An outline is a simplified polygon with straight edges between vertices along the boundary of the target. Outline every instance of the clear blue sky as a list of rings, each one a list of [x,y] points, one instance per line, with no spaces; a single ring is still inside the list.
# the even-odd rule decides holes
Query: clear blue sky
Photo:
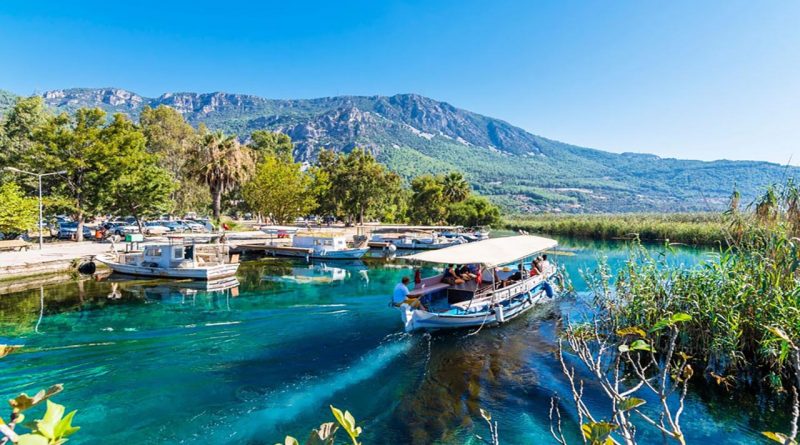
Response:
[[[150,97],[173,91],[249,93],[274,98],[305,98],[346,94],[370,95],[414,92],[513,123],[536,134],[576,144],[608,150],[648,152],[666,156],[705,159],[759,159],[800,164],[800,2],[794,1],[501,1],[290,1],[272,2],[216,1],[57,2],[4,0],[0,2],[0,87],[23,95],[55,88],[116,86]]]

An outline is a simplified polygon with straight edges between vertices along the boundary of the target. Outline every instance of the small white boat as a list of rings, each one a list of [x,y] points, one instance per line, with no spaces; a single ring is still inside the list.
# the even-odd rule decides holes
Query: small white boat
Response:
[[[499,325],[522,314],[537,304],[553,300],[561,279],[556,266],[549,265],[541,274],[533,275],[526,271],[524,265],[526,260],[543,251],[554,248],[558,243],[554,240],[532,236],[515,236],[474,242],[436,251],[418,253],[404,258],[408,260],[438,264],[473,265],[479,267],[477,277],[466,281],[445,283],[442,274],[424,279],[410,292],[409,297],[419,297],[426,309],[414,308],[404,303],[399,306],[402,321],[406,331],[447,329]],[[519,271],[515,275],[509,271]]]
[[[292,237],[291,246],[285,246],[269,244],[257,247],[261,250],[275,256],[280,256],[304,258],[308,260],[314,259],[333,260],[353,260],[362,258],[369,251],[369,247],[352,247],[348,246],[346,234],[339,232],[297,232]]]
[[[466,243],[467,241],[459,236],[450,238],[433,233],[415,233],[393,234],[380,234],[374,234],[370,240],[370,245],[376,247],[394,246],[397,249],[424,250],[435,250]]]
[[[141,249],[128,249],[124,252],[113,252],[96,256],[96,260],[106,265],[115,272],[125,274],[141,276],[171,278],[188,278],[202,280],[214,280],[234,276],[239,268],[238,255],[229,256],[227,246],[223,244],[195,244],[192,239],[192,244],[177,243],[144,245]],[[128,244],[130,247],[139,245]]]

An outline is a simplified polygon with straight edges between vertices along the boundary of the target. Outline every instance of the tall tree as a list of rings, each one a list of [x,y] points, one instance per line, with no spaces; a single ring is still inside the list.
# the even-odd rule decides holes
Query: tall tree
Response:
[[[5,115],[0,126],[0,169],[5,166],[20,167],[20,158],[28,154],[36,144],[35,137],[36,133],[47,121],[52,115],[45,109],[42,97],[34,96],[33,97],[17,99],[14,105]],[[31,192],[35,190],[37,185],[35,178],[25,176],[14,179],[25,187],[25,189]]]
[[[115,158],[117,164],[114,168],[115,174],[107,177],[106,191],[102,196],[102,210],[121,216],[133,216],[142,231],[143,217],[153,216],[169,209],[173,204],[171,193],[175,188],[175,181],[167,169],[160,166],[161,162],[158,155],[148,152],[146,148],[146,137],[129,120],[115,117],[114,121],[104,130],[104,138]]]
[[[106,113],[99,108],[94,109],[79,109],[73,116],[63,113],[49,120],[35,138],[40,142],[37,148],[26,153],[25,160],[30,169],[38,171],[66,171],[64,175],[51,180],[56,186],[57,192],[69,198],[71,210],[78,224],[76,237],[79,242],[83,237],[83,226],[87,215],[93,215],[101,209],[102,195],[106,190],[106,179],[114,176],[115,158],[112,147],[108,146],[103,135]],[[114,117],[118,121],[124,118],[120,116]]]
[[[447,201],[444,195],[444,187],[440,178],[429,175],[423,175],[413,179],[411,183],[412,194],[409,212],[409,215],[412,222],[420,224],[438,224],[444,222],[447,216]]]
[[[251,139],[248,146],[255,151],[259,160],[261,160],[268,155],[272,155],[290,162],[293,161],[293,151],[294,147],[291,138],[286,134],[264,130],[256,130],[251,135]]]
[[[220,132],[213,132],[204,134],[201,143],[195,146],[188,165],[189,174],[208,186],[212,199],[212,209],[214,218],[219,220],[221,213],[221,207],[222,195],[246,181],[253,167],[253,158],[250,150],[246,147],[241,146],[235,136],[227,136]]]
[[[82,240],[85,218],[106,212],[117,213],[126,209],[126,204],[114,198],[113,191],[119,188],[115,184],[137,174],[144,182],[152,179],[136,171],[150,165],[149,175],[155,176],[155,183],[161,185],[157,190],[168,197],[171,189],[158,180],[158,171],[163,172],[155,165],[157,158],[148,156],[145,150],[145,137],[128,118],[121,114],[115,114],[110,123],[106,123],[106,113],[100,109],[78,109],[72,117],[65,113],[50,119],[35,136],[38,145],[23,157],[31,170],[65,171],[64,175],[52,178],[53,190],[67,201],[78,224],[76,236],[78,241]],[[155,198],[151,195],[137,197],[141,200]],[[129,199],[138,199],[131,194]],[[149,206],[144,201],[141,206]]]
[[[308,175],[302,172],[300,164],[288,161],[284,158],[268,155],[258,163],[254,177],[243,187],[242,194],[249,208],[263,215],[269,215],[275,223],[284,224],[289,222],[300,216],[309,214],[316,204],[311,188],[313,179]]]
[[[460,202],[466,199],[471,193],[471,188],[461,172],[452,172],[442,177],[441,180],[444,188],[443,193],[446,199],[451,203]]]
[[[192,149],[200,142],[200,136],[178,111],[170,107],[162,105],[155,108],[145,107],[140,115],[139,124],[147,140],[147,150],[158,156],[158,164],[169,172],[180,185],[171,191],[171,197],[175,205],[172,211],[184,213],[192,210],[196,210],[210,202],[211,198],[206,187],[188,174],[187,166]]]
[[[498,207],[493,204],[487,199],[481,196],[472,195],[460,202],[455,203],[448,205],[447,218],[447,222],[454,225],[460,225],[469,227],[497,225],[500,221],[500,211]]]

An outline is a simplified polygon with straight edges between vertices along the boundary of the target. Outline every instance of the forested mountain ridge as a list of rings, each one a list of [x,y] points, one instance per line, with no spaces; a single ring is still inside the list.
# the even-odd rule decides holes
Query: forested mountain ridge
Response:
[[[707,162],[670,159],[636,153],[616,154],[567,144],[531,134],[506,122],[457,108],[449,104],[414,94],[388,96],[348,96],[295,100],[273,100],[250,95],[222,93],[168,93],[156,98],[148,98],[117,88],[85,89],[51,90],[40,95],[51,108],[68,111],[81,107],[100,107],[111,113],[122,112],[136,119],[143,107],[165,105],[175,108],[192,124],[205,123],[208,127],[238,134],[245,140],[253,130],[268,129],[288,134],[295,143],[295,158],[311,162],[322,147],[347,151],[358,145],[368,148],[383,162],[405,177],[427,172],[463,171],[478,192],[511,209],[521,211],[546,210],[577,211],[681,211],[717,209],[723,206],[735,185],[747,200],[763,187],[796,174],[799,170],[771,163],[752,161],[721,161]],[[0,93],[0,112],[10,102]]]

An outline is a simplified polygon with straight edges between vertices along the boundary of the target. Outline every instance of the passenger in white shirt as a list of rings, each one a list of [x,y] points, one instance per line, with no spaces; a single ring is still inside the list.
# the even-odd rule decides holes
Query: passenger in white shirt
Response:
[[[551,266],[548,260],[547,261],[547,256],[548,255],[544,254],[540,263],[539,264],[539,270],[543,273],[545,273],[549,271]]]
[[[420,308],[425,309],[420,302],[419,298],[413,297],[409,298],[408,295],[410,291],[407,286],[410,281],[410,279],[406,276],[402,278],[401,283],[398,283],[394,289],[392,302],[395,306],[399,306],[403,304],[407,304],[413,308]]]

